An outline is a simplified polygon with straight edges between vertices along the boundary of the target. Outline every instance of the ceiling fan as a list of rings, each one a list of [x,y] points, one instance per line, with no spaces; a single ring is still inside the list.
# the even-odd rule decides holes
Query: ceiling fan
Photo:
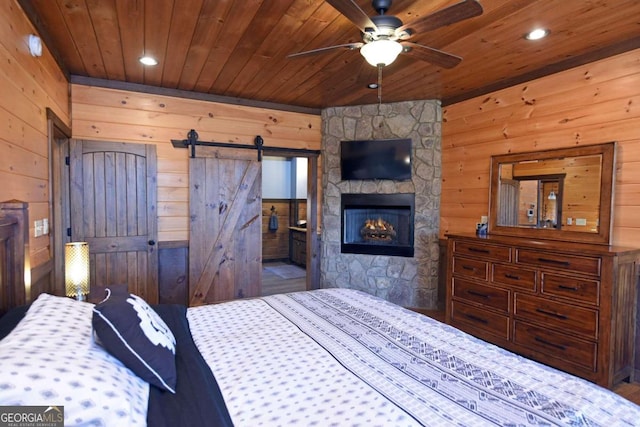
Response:
[[[359,28],[362,34],[363,42],[350,43],[320,48],[287,55],[291,58],[323,53],[335,49],[347,49],[351,50],[360,49],[361,53],[370,64],[379,68],[391,64],[401,52],[415,58],[445,68],[453,68],[461,61],[461,57],[430,47],[408,41],[414,34],[426,32],[470,18],[481,15],[483,11],[482,7],[477,0],[464,0],[408,24],[404,24],[400,19],[395,16],[386,14],[392,4],[392,0],[372,0],[372,8],[379,13],[371,18],[362,10],[354,0],[325,0]]]

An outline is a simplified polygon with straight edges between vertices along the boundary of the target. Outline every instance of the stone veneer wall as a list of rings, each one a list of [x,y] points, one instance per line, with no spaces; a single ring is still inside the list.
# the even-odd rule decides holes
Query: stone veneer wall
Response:
[[[403,306],[433,309],[437,307],[438,262],[439,258],[439,215],[441,188],[441,130],[442,112],[439,100],[424,100],[397,103],[328,108],[322,111],[323,134],[322,138],[323,176],[321,287],[337,287],[358,289]],[[342,254],[340,250],[340,199],[342,193],[382,194],[397,193],[415,193],[414,257]],[[413,147],[412,179],[408,181],[377,180],[371,181],[341,181],[339,153],[341,140],[376,139],[390,139],[411,138]]]

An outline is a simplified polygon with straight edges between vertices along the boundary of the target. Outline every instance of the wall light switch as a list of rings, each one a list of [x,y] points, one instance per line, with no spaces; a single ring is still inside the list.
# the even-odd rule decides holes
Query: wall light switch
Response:
[[[573,223],[573,219],[570,217],[568,217],[566,221],[567,223],[567,225],[572,225]]]
[[[42,227],[42,231],[43,235],[48,235],[49,233],[49,222],[48,218],[44,218],[42,221],[43,225]]]
[[[34,237],[38,237],[42,236],[42,229],[43,223],[42,225],[42,220],[37,220],[35,221],[34,222]]]

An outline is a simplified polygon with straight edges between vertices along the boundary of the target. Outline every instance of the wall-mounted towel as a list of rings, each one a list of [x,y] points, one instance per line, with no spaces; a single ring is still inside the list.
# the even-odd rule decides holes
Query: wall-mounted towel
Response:
[[[278,230],[278,219],[275,207],[273,205],[271,208],[271,215],[269,221],[269,225],[268,227],[270,231],[274,231]]]

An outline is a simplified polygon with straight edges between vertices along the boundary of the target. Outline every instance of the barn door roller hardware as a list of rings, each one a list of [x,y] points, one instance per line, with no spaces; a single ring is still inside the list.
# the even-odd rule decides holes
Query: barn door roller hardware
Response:
[[[195,159],[195,146],[210,146],[240,149],[258,149],[258,161],[261,161],[264,139],[259,135],[257,135],[254,140],[254,146],[250,145],[246,145],[220,142],[206,142],[198,141],[198,133],[192,128],[187,134],[187,139],[183,140],[171,140],[172,145],[176,148],[191,148],[191,157]]]
[[[264,139],[258,134],[254,139],[254,145],[228,143],[224,142],[208,142],[198,141],[198,133],[192,128],[187,134],[187,139],[183,140],[171,140],[172,145],[176,148],[190,148],[191,152],[190,156],[195,159],[195,147],[199,145],[204,146],[220,147],[238,149],[254,149],[258,151],[257,157],[258,161],[262,161],[263,152],[265,149],[274,154],[279,152],[293,154],[308,154],[317,155],[321,152],[317,150],[297,149],[293,148],[273,147],[264,147]]]

